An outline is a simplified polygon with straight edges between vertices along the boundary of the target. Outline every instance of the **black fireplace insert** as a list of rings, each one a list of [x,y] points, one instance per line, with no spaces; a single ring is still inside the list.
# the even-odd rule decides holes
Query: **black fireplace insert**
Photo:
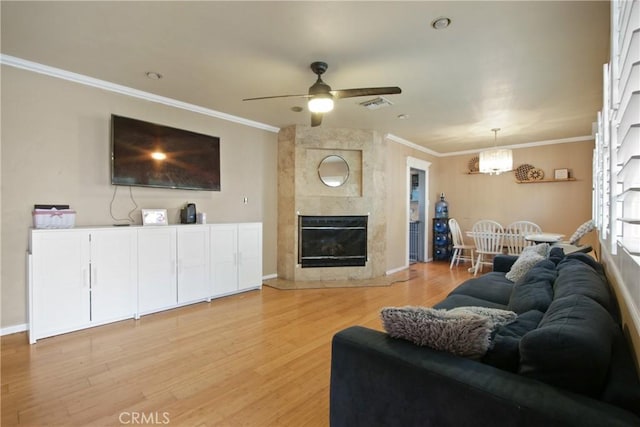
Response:
[[[367,259],[367,228],[368,216],[299,216],[299,250],[298,263],[303,267],[330,267],[353,266],[365,266]]]

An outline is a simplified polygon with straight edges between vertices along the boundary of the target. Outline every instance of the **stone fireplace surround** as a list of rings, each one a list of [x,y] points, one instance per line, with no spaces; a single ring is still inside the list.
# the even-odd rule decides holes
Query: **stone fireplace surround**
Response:
[[[278,136],[278,273],[280,279],[300,281],[311,280],[334,280],[367,279],[384,276],[386,264],[386,215],[385,140],[376,132],[367,130],[335,129],[294,125],[281,129]],[[298,223],[300,215],[364,215],[368,216],[367,250],[368,260],[364,267],[332,267],[302,268],[298,263]],[[328,187],[320,180],[317,169],[322,159],[329,155],[339,155],[347,161],[350,171],[348,181],[341,187]]]

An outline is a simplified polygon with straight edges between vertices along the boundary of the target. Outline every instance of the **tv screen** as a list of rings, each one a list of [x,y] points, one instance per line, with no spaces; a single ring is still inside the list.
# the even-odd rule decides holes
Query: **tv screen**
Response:
[[[112,115],[112,185],[142,186],[197,190],[220,191],[220,138],[123,117]]]

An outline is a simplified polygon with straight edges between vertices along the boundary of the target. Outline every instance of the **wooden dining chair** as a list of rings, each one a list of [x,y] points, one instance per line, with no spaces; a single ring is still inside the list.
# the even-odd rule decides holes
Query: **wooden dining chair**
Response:
[[[456,219],[452,218],[449,221],[449,228],[452,236],[453,252],[450,268],[451,270],[455,262],[456,267],[461,261],[471,261],[471,267],[475,268],[474,255],[475,245],[465,243],[461,229]],[[468,255],[463,254],[465,251],[469,251]]]
[[[492,220],[480,220],[473,225],[472,232],[476,248],[475,250],[477,257],[475,264],[474,275],[481,271],[483,264],[492,265],[492,258],[496,255],[503,253],[503,245],[504,229],[500,223]]]
[[[505,230],[505,236],[504,243],[506,246],[509,255],[520,255],[525,247],[533,245],[535,242],[527,241],[524,237],[528,235],[543,232],[540,226],[530,221],[517,221],[508,225]]]

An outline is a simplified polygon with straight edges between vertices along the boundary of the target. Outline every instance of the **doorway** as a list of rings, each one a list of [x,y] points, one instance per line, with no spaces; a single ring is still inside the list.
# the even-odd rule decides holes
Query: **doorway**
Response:
[[[407,265],[417,262],[425,262],[428,258],[428,252],[427,247],[429,228],[426,223],[427,219],[427,213],[429,209],[428,188],[429,168],[432,163],[422,160],[409,157],[407,159],[408,194],[407,201],[407,227],[408,231],[407,246]]]

